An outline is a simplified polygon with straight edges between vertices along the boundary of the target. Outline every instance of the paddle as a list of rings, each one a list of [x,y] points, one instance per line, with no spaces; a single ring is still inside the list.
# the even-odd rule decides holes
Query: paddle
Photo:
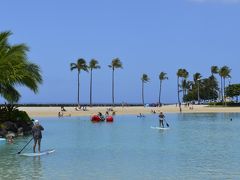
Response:
[[[169,125],[165,119],[164,117],[165,124],[166,122],[167,127],[169,127]]]
[[[32,137],[27,144],[16,154],[20,154],[27,146],[33,139]]]

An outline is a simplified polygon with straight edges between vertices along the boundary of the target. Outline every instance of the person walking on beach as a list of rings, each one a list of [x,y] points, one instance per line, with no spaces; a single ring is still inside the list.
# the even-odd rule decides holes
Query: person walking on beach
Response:
[[[40,153],[41,142],[42,136],[42,132],[40,132],[44,130],[44,128],[40,125],[38,120],[35,120],[34,123],[35,123],[33,127],[32,128],[32,133],[34,141],[33,152],[35,153],[36,146],[38,143],[38,152]]]
[[[165,116],[162,112],[160,112],[159,117],[159,121],[160,127],[163,127],[164,129],[164,123],[163,123]]]

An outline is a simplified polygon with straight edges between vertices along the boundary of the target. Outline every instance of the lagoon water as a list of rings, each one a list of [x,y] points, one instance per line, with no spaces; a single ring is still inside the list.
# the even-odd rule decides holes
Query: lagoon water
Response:
[[[55,148],[56,152],[52,154],[39,157],[27,157],[15,155],[26,143],[32,137],[17,138],[13,144],[0,144],[0,179],[6,180],[19,179],[47,179],[58,180],[79,179],[83,180],[88,179],[98,180],[143,179],[209,179],[240,179],[240,114],[212,114],[166,114],[166,118],[170,126],[170,130],[159,130],[149,128],[158,125],[158,119],[156,115],[149,115],[144,118],[136,118],[136,116],[116,116],[114,123],[91,123],[88,117],[45,118],[38,118],[45,129],[42,142],[42,150],[51,148]],[[24,152],[31,152],[32,144],[29,145]],[[232,117],[233,121],[229,121]]]

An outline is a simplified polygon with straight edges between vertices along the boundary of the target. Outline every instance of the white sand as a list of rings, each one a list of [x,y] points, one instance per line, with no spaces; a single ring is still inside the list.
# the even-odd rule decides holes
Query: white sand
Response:
[[[157,107],[135,107],[137,106],[131,107],[115,107],[113,108],[116,113],[116,114],[125,115],[136,115],[140,113],[144,114],[148,114],[153,113],[150,111],[156,111],[156,113],[158,113],[162,111],[164,113],[179,113],[179,108],[174,105],[167,105],[169,106]],[[194,104],[193,109],[189,109],[189,107],[182,106],[182,112],[185,113],[219,113],[217,112],[225,113],[223,112],[229,113],[240,112],[240,107],[209,107],[205,105],[195,105]],[[24,110],[25,111],[32,117],[58,117],[58,112],[62,112],[60,107],[19,107],[20,110]],[[87,111],[79,110],[81,111],[77,111],[76,112],[75,107],[65,107],[66,111],[63,112],[64,116],[91,116],[98,113],[99,112],[105,113],[109,107],[87,107]],[[111,111],[110,114],[111,116]]]

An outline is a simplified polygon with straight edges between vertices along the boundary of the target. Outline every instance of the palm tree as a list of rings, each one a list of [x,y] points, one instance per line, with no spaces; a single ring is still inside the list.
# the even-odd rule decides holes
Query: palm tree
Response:
[[[93,69],[100,69],[100,67],[97,60],[93,59],[89,62],[90,76],[90,106],[92,106],[92,73]]]
[[[197,74],[196,72],[193,76],[194,83],[197,84],[197,80],[198,81],[202,78],[201,74],[197,72]]]
[[[122,68],[123,68],[122,63],[119,58],[114,58],[111,63],[111,64],[107,66],[112,69],[112,105],[113,107],[115,103],[114,98],[114,75],[115,69]]]
[[[195,73],[193,76],[194,82],[197,86],[197,90],[198,104],[200,104],[200,81],[202,77],[200,73]]]
[[[211,66],[211,73],[213,77],[215,73],[216,75],[219,71],[218,66]]]
[[[186,95],[187,83],[187,79],[189,75],[188,71],[185,69],[183,69],[182,74],[182,83],[183,97]]]
[[[161,98],[162,84],[163,80],[169,79],[168,78],[166,75],[168,74],[164,72],[161,72],[159,75],[160,84],[159,93],[159,105],[161,105]]]
[[[39,92],[38,91],[38,85],[42,83],[42,78],[40,68],[36,64],[28,62],[27,53],[30,49],[24,44],[11,45],[8,43],[8,39],[12,33],[9,31],[5,32],[1,32],[0,35],[0,91],[0,95],[4,98],[11,103],[17,102],[21,96],[15,87],[15,85],[21,85],[27,87],[35,93]]]
[[[223,67],[219,69],[219,74],[221,78],[221,86],[222,98],[222,102],[225,101],[225,82],[226,78],[231,77],[230,75],[231,69],[227,66],[223,66]]]
[[[78,93],[77,98],[78,96],[77,100],[78,106],[80,106],[79,99],[80,82],[80,73],[81,71],[85,71],[88,72],[88,65],[87,67],[86,62],[83,58],[79,58],[81,59],[78,59],[76,63],[70,63],[70,69],[71,71],[75,69],[76,69],[78,73],[77,72],[78,82]]]
[[[211,66],[211,70],[212,78],[214,79],[215,78],[214,74],[218,74],[219,73],[219,69],[218,66]],[[213,90],[213,95],[214,93],[214,88]],[[219,95],[220,97],[220,94]],[[215,103],[214,104],[215,106]]]
[[[180,82],[180,77],[183,77],[184,73],[184,69],[178,69],[177,74],[177,89],[178,93],[177,91],[178,95],[178,102],[180,110],[180,112],[182,112],[180,98],[180,87],[179,80]]]
[[[143,107],[145,103],[144,102],[144,83],[150,82],[149,81],[150,79],[147,74],[143,74],[141,78],[142,84],[142,99]]]

